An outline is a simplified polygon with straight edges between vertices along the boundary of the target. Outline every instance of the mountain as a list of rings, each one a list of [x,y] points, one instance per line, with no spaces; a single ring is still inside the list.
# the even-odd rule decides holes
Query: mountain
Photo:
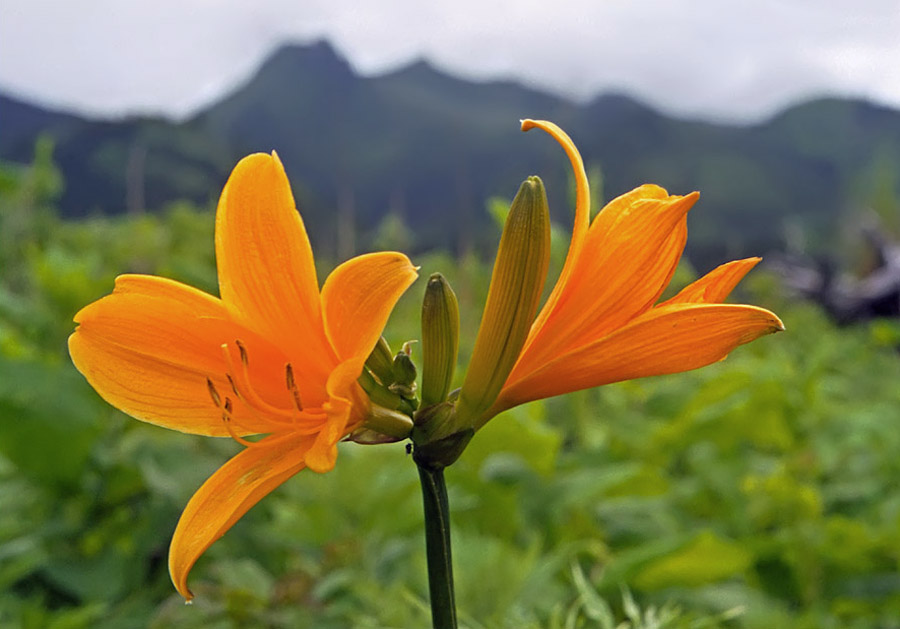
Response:
[[[56,157],[68,183],[60,207],[66,216],[160,207],[180,197],[204,204],[214,200],[234,162],[249,152],[277,150],[284,163],[314,240],[335,243],[338,223],[355,225],[365,249],[386,214],[399,215],[416,235],[419,247],[488,247],[497,239],[483,205],[491,195],[512,196],[525,176],[538,173],[545,179],[555,220],[569,223],[568,164],[553,141],[517,131],[520,117],[547,118],[558,122],[575,138],[588,165],[601,167],[606,198],[650,180],[680,194],[699,188],[703,198],[691,218],[691,256],[703,267],[726,257],[763,253],[780,245],[786,224],[798,224],[822,245],[836,238],[836,226],[848,207],[865,202],[873,170],[900,163],[900,113],[862,101],[826,99],[798,105],[758,125],[738,126],[673,119],[623,95],[607,94],[580,105],[509,81],[474,82],[453,77],[422,61],[382,76],[360,77],[328,43],[289,45],[276,50],[247,82],[183,123],[150,118],[92,120],[40,108],[4,95],[0,99],[0,159],[27,161],[38,133],[49,133],[57,139]]]

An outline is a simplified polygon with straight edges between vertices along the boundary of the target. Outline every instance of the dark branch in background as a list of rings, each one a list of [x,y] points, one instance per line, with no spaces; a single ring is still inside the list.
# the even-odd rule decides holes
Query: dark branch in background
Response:
[[[861,276],[844,271],[840,273],[836,260],[832,257],[812,257],[797,255],[784,255],[773,261],[769,266],[781,275],[784,286],[795,294],[820,304],[834,320],[841,324],[848,324],[881,317],[900,317],[900,241],[886,231],[877,218],[873,214],[861,228],[861,237],[872,252],[873,267]]]

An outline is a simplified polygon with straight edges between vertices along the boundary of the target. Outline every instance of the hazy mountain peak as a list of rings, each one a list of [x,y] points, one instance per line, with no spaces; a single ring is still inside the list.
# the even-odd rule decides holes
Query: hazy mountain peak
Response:
[[[260,67],[255,76],[257,78],[272,74],[280,76],[288,76],[294,74],[305,74],[311,71],[320,75],[334,74],[353,75],[353,71],[347,60],[339,54],[333,46],[326,40],[319,40],[308,44],[298,43],[284,44],[275,49],[266,59]]]

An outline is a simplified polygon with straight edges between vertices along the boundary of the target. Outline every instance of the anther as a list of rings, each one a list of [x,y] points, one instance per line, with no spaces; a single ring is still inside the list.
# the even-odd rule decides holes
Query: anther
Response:
[[[221,346],[228,370],[226,376],[237,398],[244,402],[251,411],[255,407],[271,414],[281,417],[290,417],[291,410],[274,408],[261,399],[250,382],[246,350],[240,341],[234,341],[239,349],[242,365],[240,370],[236,369],[229,347],[227,343]]]
[[[252,447],[259,444],[243,438],[235,433],[231,425],[232,402],[230,398],[226,397],[223,408],[222,419],[228,433],[234,440],[246,447]]]
[[[226,377],[230,385],[232,390],[238,399],[244,400],[240,393],[234,380],[230,373],[226,373]]]
[[[248,355],[245,347],[241,341],[236,339],[235,343],[239,350],[241,362],[246,366],[249,364]]]
[[[221,399],[219,394],[213,383],[209,377],[207,377],[207,387],[212,400],[216,407],[221,408],[222,406]]]
[[[293,371],[292,365],[288,362],[285,369],[286,373],[286,381],[287,387],[291,394],[293,402],[297,411],[302,411],[302,404],[300,395],[296,383]]]

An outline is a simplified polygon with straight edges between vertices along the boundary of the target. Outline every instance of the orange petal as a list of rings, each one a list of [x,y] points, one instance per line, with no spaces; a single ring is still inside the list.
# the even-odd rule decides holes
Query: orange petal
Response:
[[[785,329],[778,317],[765,309],[742,305],[706,304],[673,304],[652,309],[617,331],[580,349],[560,356],[522,379],[509,381],[492,411],[497,412],[525,402],[610,383],[648,376],[682,372],[701,367],[723,359],[734,348],[764,335]]]
[[[310,470],[320,473],[330,471],[335,465],[337,454],[337,443],[361,424],[367,414],[369,402],[357,381],[364,365],[365,357],[352,359],[340,364],[330,375],[327,385],[329,400],[323,407],[327,415],[326,423],[317,435],[315,441],[307,453],[306,462]]]
[[[255,154],[242,159],[235,168],[224,189],[217,210],[215,243],[221,297],[231,313],[245,325],[256,330],[266,338],[278,340],[294,360],[300,387],[309,378],[323,386],[329,370],[335,363],[323,333],[317,279],[312,252],[303,222],[297,211],[286,174],[276,155]],[[310,373],[304,368],[313,364],[320,365],[320,369]]]
[[[687,235],[685,215],[698,197],[697,193],[685,196],[667,196],[664,190],[655,186],[642,186],[607,205],[598,215],[591,226],[582,251],[554,309],[544,320],[542,328],[532,330],[533,339],[527,346],[513,372],[512,378],[521,378],[561,354],[609,334],[652,306],[672,277],[684,247]]]
[[[555,309],[564,288],[581,253],[590,222],[590,194],[589,183],[581,156],[570,137],[554,123],[547,121],[526,119],[521,122],[522,131],[538,128],[546,132],[560,144],[568,156],[574,174],[576,190],[575,217],[570,245],[562,271],[547,300],[538,315],[523,349],[527,348],[533,340],[533,336],[542,328],[546,320]]]
[[[665,305],[679,303],[722,303],[745,275],[760,262],[761,258],[754,257],[735,261],[721,265],[687,286],[676,295],[660,305]]]
[[[169,550],[169,570],[173,583],[180,594],[188,601],[194,596],[187,586],[188,574],[198,558],[256,503],[304,467],[304,455],[314,438],[288,435],[267,438],[242,451],[226,463],[205,482],[189,501],[177,525]]]
[[[287,393],[274,387],[283,380],[283,359],[278,351],[252,333],[231,321],[221,301],[189,286],[167,279],[149,276],[127,275],[118,277],[114,293],[83,308],[75,317],[78,327],[69,339],[69,349],[74,364],[100,395],[112,405],[141,420],[189,433],[222,436],[227,435],[221,412],[212,401],[207,383],[209,377],[223,398],[232,394],[225,376],[227,368],[220,345],[239,339],[244,343],[253,359],[259,363],[252,372],[254,388],[273,404],[281,396],[288,403]],[[233,399],[234,430],[241,434],[268,432],[274,427],[269,418],[250,415],[238,399]]]
[[[399,298],[418,276],[406,255],[393,252],[383,252],[358,256],[340,265],[329,275],[322,289],[322,306],[327,334],[337,356],[342,360],[360,357],[366,359],[380,337],[391,311]]]

